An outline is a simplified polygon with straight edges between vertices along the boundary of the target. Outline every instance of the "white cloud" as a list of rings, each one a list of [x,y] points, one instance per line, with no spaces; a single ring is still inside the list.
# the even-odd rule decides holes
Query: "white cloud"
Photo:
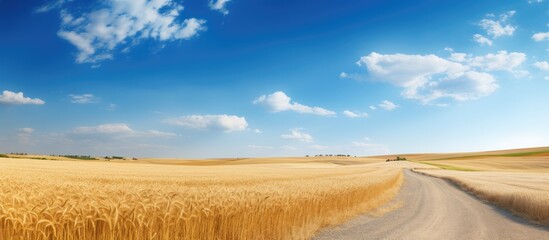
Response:
[[[245,118],[233,115],[189,115],[165,120],[165,122],[171,124],[195,129],[212,130],[218,130],[226,132],[244,131],[248,128],[248,124]]]
[[[371,105],[368,107],[372,110],[376,110],[378,108],[376,107],[372,105]]]
[[[253,132],[255,133],[260,134],[263,132],[259,129],[254,129]]]
[[[494,71],[499,70],[499,71],[503,70],[512,71],[523,63],[526,59],[526,54],[517,52],[513,52],[509,53],[505,51],[500,51],[495,54],[488,54],[484,56],[478,56],[468,59],[470,66],[478,68],[484,71]]]
[[[540,41],[548,40],[549,38],[549,32],[538,32],[540,33],[535,33],[532,37],[532,39],[539,42]]]
[[[23,128],[19,129],[19,133],[27,134],[31,134],[35,131],[33,130],[35,129],[31,128],[25,127],[27,128]]]
[[[506,23],[511,17],[513,17],[516,11],[509,11],[500,15],[499,19],[495,19],[489,15],[488,18],[483,19],[479,22],[479,26],[485,30],[487,34],[492,36],[493,38],[497,38],[503,36],[512,36],[517,27]]]
[[[253,101],[253,104],[263,105],[273,112],[294,111],[300,113],[305,113],[318,115],[325,116],[332,116],[337,114],[332,111],[319,107],[312,107],[300,104],[296,102],[291,102],[291,98],[281,91],[277,91],[272,94],[268,95],[263,95]]]
[[[356,73],[349,74],[345,72],[341,72],[339,76],[339,78],[344,79],[350,79],[358,81],[362,81],[365,79],[362,76]]]
[[[470,100],[489,95],[498,88],[495,77],[488,72],[493,71],[509,71],[513,73],[521,73],[517,68],[527,59],[524,53],[500,51],[498,53],[481,56],[473,56],[461,53],[454,53],[447,59],[434,55],[379,54],[374,52],[362,58],[356,63],[360,66],[365,66],[370,74],[379,81],[386,82],[404,89],[402,95],[406,98],[419,100],[424,103],[429,104],[438,99],[449,98],[460,101]]]
[[[177,134],[168,132],[164,132],[155,130],[150,130],[139,134],[144,136],[159,137],[164,137],[166,138],[173,137],[177,136]]]
[[[104,7],[85,13],[78,17],[74,16],[66,10],[61,10],[61,30],[57,33],[61,38],[65,39],[77,47],[79,51],[76,59],[77,63],[94,63],[113,58],[112,52],[121,45],[136,45],[140,40],[149,38],[160,41],[172,41],[182,39],[189,39],[205,29],[205,21],[194,18],[189,18],[182,21],[178,20],[183,7],[174,0],[114,0],[105,2]]]
[[[73,129],[71,133],[79,135],[99,135],[115,137],[145,137],[164,138],[168,138],[178,136],[173,133],[159,131],[155,130],[143,131],[137,131],[131,128],[125,123],[110,123],[108,124],[103,124],[95,126],[87,126],[77,127]]]
[[[390,111],[395,109],[399,106],[390,101],[386,100],[385,100],[383,101],[379,104],[378,105],[380,108]]]
[[[549,77],[544,77],[544,80],[549,80]]]
[[[535,3],[540,3],[544,1],[542,0],[528,0],[529,5],[530,4]]]
[[[355,112],[347,110],[346,110],[342,112],[344,113],[343,114],[348,117],[351,118],[355,118],[368,117],[368,114],[367,113]]]
[[[468,54],[462,53],[452,53],[449,58],[449,60],[457,62],[463,62],[467,60],[470,56],[466,55]]]
[[[0,97],[0,104],[15,105],[31,104],[36,105],[42,105],[46,103],[42,100],[37,98],[32,99],[34,98],[25,97],[22,91],[17,93],[5,90]]]
[[[293,128],[295,129],[290,129],[290,133],[281,135],[281,137],[285,139],[289,139],[296,140],[304,142],[313,142],[313,137],[310,135],[306,133],[302,132],[300,128]]]
[[[538,68],[545,71],[549,71],[549,63],[546,61],[543,61],[539,62],[535,62],[534,65]]]
[[[68,96],[71,98],[71,103],[82,104],[98,103],[99,101],[99,99],[92,94],[89,94],[75,95],[72,94]]]
[[[213,10],[219,11],[220,12],[226,15],[227,14],[230,12],[227,10],[225,5],[231,0],[210,0],[209,5],[209,7]]]
[[[476,34],[473,36],[473,40],[481,45],[485,45],[492,46],[493,44],[493,42],[489,39],[480,34]]]
[[[59,8],[63,5],[68,2],[72,2],[72,0],[56,0],[41,6],[34,11],[37,13],[42,13],[47,12],[51,10]]]
[[[78,127],[73,130],[73,133],[80,134],[132,134],[136,132],[127,125],[122,123],[114,123],[112,124],[104,124],[96,126],[88,127],[86,126],[82,127]]]

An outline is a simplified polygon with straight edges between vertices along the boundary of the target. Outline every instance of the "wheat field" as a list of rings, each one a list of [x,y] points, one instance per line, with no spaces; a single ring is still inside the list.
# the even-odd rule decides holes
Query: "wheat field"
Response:
[[[549,226],[549,147],[517,149],[484,152],[468,153],[426,154],[420,154],[409,156],[411,160],[428,165],[420,167],[415,167],[417,172],[450,180],[480,198],[507,209],[515,214],[538,223]],[[446,170],[433,168],[435,166]]]
[[[549,226],[549,174],[542,172],[537,173],[533,172],[508,172],[476,171],[429,170],[425,169],[416,170],[417,171],[429,175],[450,180],[481,198],[509,210],[517,215],[541,224]]]
[[[16,159],[0,159],[0,239],[308,239],[320,228],[343,222],[351,217],[375,208],[388,201],[396,194],[403,178],[400,168],[377,167],[369,164],[298,163],[238,165],[224,166],[180,166],[165,164],[127,164],[93,161],[59,161]]]

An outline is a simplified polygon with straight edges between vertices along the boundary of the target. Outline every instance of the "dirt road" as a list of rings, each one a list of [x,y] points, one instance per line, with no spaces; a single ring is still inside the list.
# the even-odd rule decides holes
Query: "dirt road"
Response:
[[[476,198],[444,180],[415,173],[405,169],[405,182],[393,203],[401,203],[401,207],[380,217],[374,217],[370,215],[365,215],[339,226],[321,231],[314,239],[444,239],[448,240],[457,239],[549,239],[549,227],[542,227],[531,224],[500,209],[482,202]]]

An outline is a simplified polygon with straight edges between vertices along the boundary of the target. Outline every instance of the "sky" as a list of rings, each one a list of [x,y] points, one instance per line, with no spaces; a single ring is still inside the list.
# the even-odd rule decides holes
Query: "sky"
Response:
[[[346,154],[360,156],[403,153],[454,152],[549,146],[549,0],[452,1],[448,0],[359,1],[219,0],[58,0],[18,1],[0,0],[0,152],[15,152],[104,156],[197,158],[295,156],[323,154]]]

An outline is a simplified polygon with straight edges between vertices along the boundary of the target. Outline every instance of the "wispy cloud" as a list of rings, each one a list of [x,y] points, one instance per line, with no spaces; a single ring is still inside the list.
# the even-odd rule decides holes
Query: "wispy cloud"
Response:
[[[345,110],[341,113],[346,116],[350,118],[363,118],[368,117],[368,114],[366,113],[358,112],[354,112],[349,110]]]
[[[103,8],[97,9],[75,16],[66,9],[61,11],[62,28],[58,32],[59,36],[77,47],[79,52],[76,58],[77,63],[97,63],[108,59],[112,59],[114,50],[122,45],[135,44],[144,39],[153,39],[159,41],[171,41],[183,39],[189,39],[197,35],[201,31],[205,30],[205,20],[190,18],[179,21],[183,7],[174,0],[154,1],[106,1]]]
[[[50,10],[61,8],[64,4],[68,2],[72,2],[74,0],[55,0],[41,6],[34,11],[37,13],[42,13],[52,11]]]
[[[390,111],[395,109],[399,106],[390,101],[386,100],[385,100],[383,101],[379,104],[378,105],[380,108]]]
[[[332,116],[337,114],[332,111],[319,107],[312,107],[301,104],[296,102],[292,102],[290,97],[280,90],[269,95],[263,95],[252,102],[255,104],[262,105],[266,107],[273,112],[292,111],[296,112],[301,113],[313,114],[323,116]]]
[[[107,105],[106,109],[109,111],[115,111],[117,109],[117,105],[112,103],[108,105]]]
[[[480,34],[476,34],[473,36],[473,40],[481,45],[486,45],[491,46],[493,45],[493,41],[487,38]]]
[[[17,93],[5,90],[0,97],[0,104],[13,105],[23,105],[27,104],[32,105],[42,105],[46,103],[42,100],[38,98],[33,98],[25,97],[23,93],[24,92],[17,92]]]
[[[35,129],[27,127],[25,128],[18,129],[18,133],[17,135],[18,141],[20,144],[27,145],[31,145],[35,143],[32,140],[32,135]]]
[[[281,135],[282,138],[284,139],[288,139],[297,140],[303,142],[308,142],[310,143],[314,141],[312,136],[306,133],[302,132],[302,129],[300,128],[293,128],[295,129],[290,129],[290,133]]]
[[[97,103],[99,102],[99,98],[96,97],[92,94],[88,94],[76,95],[73,94],[69,95],[71,103],[82,104],[86,104]]]
[[[219,11],[220,12],[226,15],[227,14],[230,12],[226,9],[226,4],[231,0],[210,0],[209,5],[209,7],[213,10]]]
[[[109,123],[95,126],[87,126],[77,127],[72,130],[71,134],[84,135],[97,135],[115,137],[153,137],[166,138],[178,136],[173,133],[159,131],[155,130],[141,131],[137,131],[131,128],[125,123]]]
[[[166,123],[194,129],[209,130],[229,132],[243,131],[248,128],[248,124],[245,118],[240,116],[230,115],[222,114],[224,115],[190,115],[172,118],[165,120]]]

